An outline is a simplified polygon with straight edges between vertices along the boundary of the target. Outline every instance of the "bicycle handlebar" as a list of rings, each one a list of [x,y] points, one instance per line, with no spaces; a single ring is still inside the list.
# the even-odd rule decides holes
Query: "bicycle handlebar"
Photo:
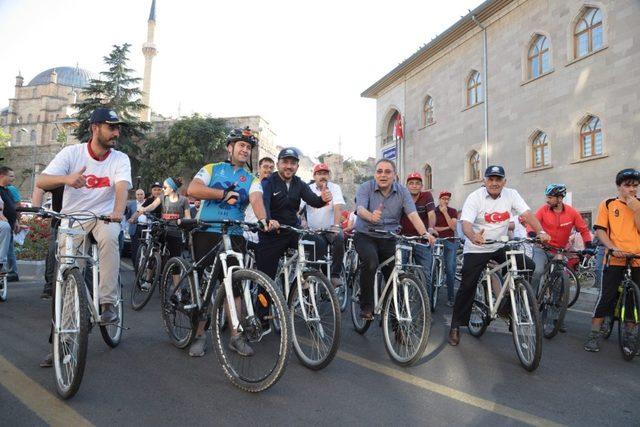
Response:
[[[256,223],[234,220],[219,220],[205,221],[197,219],[189,219],[183,218],[176,221],[177,226],[182,229],[186,229],[202,227],[213,225],[222,225],[221,230],[224,234],[227,228],[231,226],[243,226],[247,227],[253,231],[258,230],[262,230],[262,223],[258,222]]]
[[[104,215],[97,215],[87,211],[84,213],[81,212],[77,213],[65,214],[54,211],[36,207],[17,207],[15,212],[28,213],[33,213],[39,216],[46,218],[50,217],[60,219],[74,219],[80,221],[84,220],[93,219],[100,220],[106,222],[117,222],[112,219],[108,216]]]

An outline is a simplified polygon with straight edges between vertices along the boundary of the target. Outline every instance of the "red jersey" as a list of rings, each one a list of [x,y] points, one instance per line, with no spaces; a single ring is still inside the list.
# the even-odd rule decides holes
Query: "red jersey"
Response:
[[[549,244],[555,247],[565,248],[567,246],[572,229],[575,227],[580,234],[585,244],[591,242],[592,238],[588,228],[584,220],[576,210],[567,204],[563,204],[563,210],[560,212],[556,212],[546,204],[539,208],[535,215],[541,224],[544,230],[551,238]]]
[[[425,191],[420,193],[417,200],[415,202],[416,209],[419,216],[425,225],[425,228],[428,228],[428,213],[436,208],[435,207],[433,197],[429,191]],[[402,234],[406,236],[416,236],[419,234],[405,213],[403,213],[400,223],[402,230]]]

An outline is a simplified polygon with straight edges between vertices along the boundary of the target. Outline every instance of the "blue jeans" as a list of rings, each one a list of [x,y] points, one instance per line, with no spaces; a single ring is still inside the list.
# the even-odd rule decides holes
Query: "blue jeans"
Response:
[[[17,264],[15,252],[14,236],[12,231],[10,234],[10,240],[8,249],[7,254],[7,262],[6,271],[8,275],[14,276],[18,275],[17,268]]]
[[[432,281],[432,271],[431,273],[432,265],[432,250],[431,246],[416,245],[413,249],[413,253],[414,257],[416,263],[422,266],[426,281],[425,285],[427,290],[431,293]]]
[[[7,260],[10,243],[12,242],[12,229],[7,221],[0,221],[0,264],[7,264]],[[4,265],[3,267],[8,271],[8,266]]]
[[[456,261],[457,250],[459,245],[458,241],[444,241],[444,265],[446,277],[447,293],[448,301],[454,302],[454,287],[455,283]]]

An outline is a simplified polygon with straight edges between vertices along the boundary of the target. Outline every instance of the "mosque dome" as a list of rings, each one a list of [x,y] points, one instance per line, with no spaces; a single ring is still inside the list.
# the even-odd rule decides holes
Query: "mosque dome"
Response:
[[[86,70],[75,67],[58,67],[45,70],[37,75],[29,82],[28,86],[43,85],[50,83],[50,75],[55,69],[57,76],[57,84],[68,86],[79,88],[84,88],[88,87],[90,80],[94,77],[92,73]]]

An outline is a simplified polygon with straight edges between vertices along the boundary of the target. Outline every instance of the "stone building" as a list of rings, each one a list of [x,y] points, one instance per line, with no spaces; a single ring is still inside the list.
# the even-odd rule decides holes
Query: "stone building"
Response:
[[[548,183],[567,183],[570,201],[588,220],[593,217],[600,201],[615,194],[614,175],[623,167],[639,167],[638,135],[640,131],[640,3],[636,0],[605,0],[594,2],[575,0],[487,0],[363,92],[362,96],[377,99],[376,148],[381,158],[384,153],[395,154],[394,124],[399,113],[403,124],[404,139],[398,142],[398,158],[403,176],[414,169],[424,174],[427,186],[435,191],[447,188],[453,192],[452,206],[460,207],[467,195],[481,185],[481,176],[486,164],[504,164],[508,175],[508,185],[518,189],[534,210],[544,202],[543,191]]]

